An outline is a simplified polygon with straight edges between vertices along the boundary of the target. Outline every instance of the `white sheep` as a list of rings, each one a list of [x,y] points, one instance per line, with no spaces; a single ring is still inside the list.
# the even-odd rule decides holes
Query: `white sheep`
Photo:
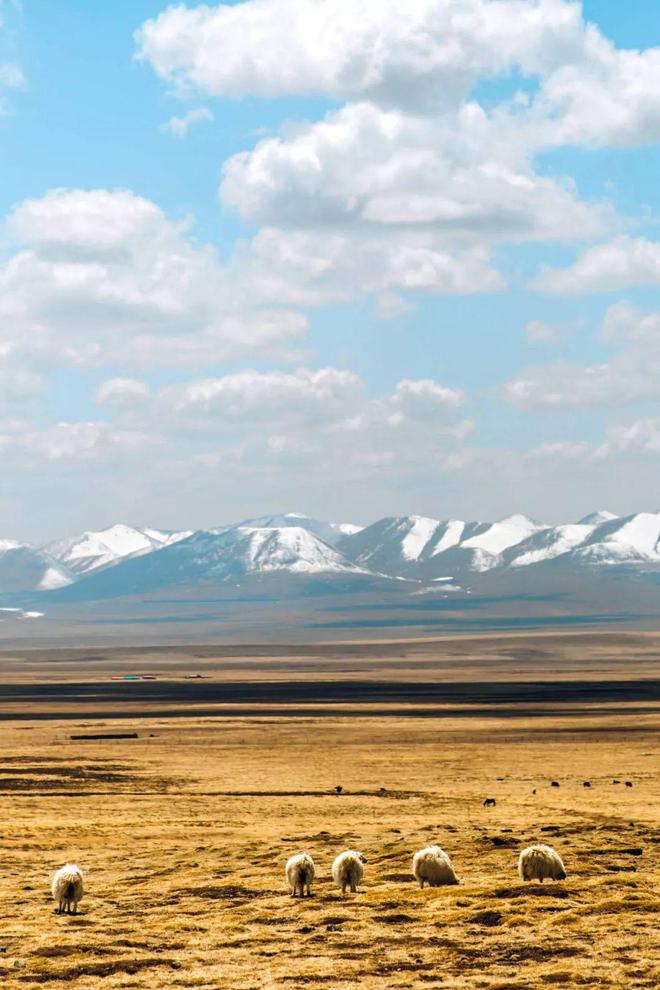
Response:
[[[562,880],[566,879],[565,867],[560,856],[552,847],[541,844],[537,844],[526,848],[520,852],[518,864],[518,871],[521,878],[525,881],[537,879],[542,883],[545,878],[553,880]]]
[[[57,913],[61,914],[65,912],[76,914],[78,903],[82,898],[84,893],[83,880],[83,874],[80,868],[74,864],[67,864],[55,873],[52,882],[52,896],[58,904]]]
[[[307,853],[300,853],[290,857],[286,864],[285,871],[286,877],[291,889],[292,896],[295,896],[299,890],[302,898],[306,892],[308,897],[312,894],[310,888],[315,875],[315,865],[311,856]]]
[[[413,858],[413,873],[422,890],[426,881],[432,887],[444,885],[457,885],[459,881],[455,873],[449,856],[438,845],[432,845],[418,851]]]
[[[367,861],[361,852],[353,850],[346,850],[338,855],[335,859],[332,866],[332,876],[334,881],[342,890],[343,896],[348,886],[353,894],[356,892],[358,883],[361,881],[364,873],[364,865]]]

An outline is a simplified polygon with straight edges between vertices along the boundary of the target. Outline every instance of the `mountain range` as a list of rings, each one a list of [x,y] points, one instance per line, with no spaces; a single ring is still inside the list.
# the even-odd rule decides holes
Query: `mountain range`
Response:
[[[136,528],[122,524],[39,547],[0,539],[0,593],[45,592],[64,599],[72,585],[86,599],[144,593],[163,587],[192,587],[207,583],[237,583],[259,576],[288,575],[304,579],[336,577],[360,582],[394,580],[426,585],[436,582],[446,588],[464,585],[480,575],[496,574],[519,575],[549,571],[585,574],[614,569],[639,574],[660,569],[660,513],[643,512],[623,517],[601,510],[572,523],[548,526],[517,514],[495,522],[441,520],[420,516],[386,517],[364,527],[348,523],[325,522],[294,513],[261,517],[207,530],[173,532],[152,528]]]

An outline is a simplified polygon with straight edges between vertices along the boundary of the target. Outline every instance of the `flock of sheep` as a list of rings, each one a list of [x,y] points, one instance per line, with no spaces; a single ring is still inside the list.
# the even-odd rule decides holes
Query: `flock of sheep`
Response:
[[[413,856],[412,871],[422,890],[427,882],[432,887],[459,884],[448,854],[438,845],[431,845],[420,850]],[[520,854],[518,864],[519,876],[525,881],[537,879],[542,883],[544,879],[564,880],[566,876],[564,865],[558,853],[550,846],[538,844],[527,847]],[[58,906],[57,913],[76,914],[78,905],[84,894],[84,883],[82,870],[76,864],[67,864],[55,873],[52,883],[52,895]],[[360,851],[346,850],[336,857],[332,866],[332,879],[344,895],[348,889],[354,894],[363,877],[366,859]],[[312,856],[306,852],[293,855],[286,863],[285,874],[292,896],[310,896],[316,869]]]
[[[435,844],[419,850],[413,857],[412,872],[422,890],[427,882],[432,887],[458,884],[459,882],[449,857],[443,849]],[[564,864],[557,851],[548,845],[536,844],[521,851],[518,863],[519,876],[525,881],[537,879],[542,883],[544,879],[564,880],[566,875]],[[332,879],[345,895],[347,889],[354,893],[363,877],[366,860],[362,853],[355,850],[346,850],[338,855],[332,865]],[[312,883],[315,876],[315,864],[311,854],[304,852],[292,856],[286,864],[285,873],[292,895],[310,896]]]

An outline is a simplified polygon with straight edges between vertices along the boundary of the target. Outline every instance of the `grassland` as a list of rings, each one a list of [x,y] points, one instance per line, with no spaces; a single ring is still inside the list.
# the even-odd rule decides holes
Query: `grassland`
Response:
[[[0,978],[7,987],[148,988],[287,988],[506,988],[571,987],[656,988],[660,983],[658,924],[660,862],[657,661],[660,637],[604,634],[596,636],[522,636],[287,650],[216,649],[14,653],[0,658],[0,896],[5,909],[0,939]],[[566,882],[523,886],[514,869],[520,847],[538,840],[552,843],[566,860]],[[459,887],[419,891],[409,874],[412,853],[431,840],[448,850],[462,882]],[[48,888],[50,872],[69,859],[86,871],[87,893],[77,917],[55,916]],[[344,900],[328,879],[333,855],[347,846],[361,849],[368,859],[364,887]],[[282,876],[285,860],[300,848],[313,852],[319,873],[311,900],[292,900]],[[384,692],[318,697],[325,684],[385,684],[393,686]],[[543,703],[541,687],[520,701],[519,685],[564,684],[561,702]],[[137,740],[71,740],[71,735],[137,731]],[[110,680],[138,669],[159,678],[137,686]],[[443,696],[437,685],[471,684],[479,690],[474,699],[464,691]],[[286,686],[304,681],[318,687],[309,696],[287,695]],[[242,687],[247,701],[224,700],[220,686]],[[214,691],[185,695],[191,674]],[[277,704],[255,689],[278,683]],[[600,687],[619,681],[620,697]],[[485,797],[496,798],[495,808],[483,808]],[[418,694],[396,689],[413,683]]]

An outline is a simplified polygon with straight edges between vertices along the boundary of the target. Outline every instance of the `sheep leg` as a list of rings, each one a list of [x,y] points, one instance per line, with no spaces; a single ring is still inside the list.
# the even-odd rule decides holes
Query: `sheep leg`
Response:
[[[357,888],[354,879],[351,883],[350,888],[352,893],[356,893],[357,892]]]
[[[308,883],[306,890],[308,898],[309,897],[311,896],[311,889],[309,884]]]

